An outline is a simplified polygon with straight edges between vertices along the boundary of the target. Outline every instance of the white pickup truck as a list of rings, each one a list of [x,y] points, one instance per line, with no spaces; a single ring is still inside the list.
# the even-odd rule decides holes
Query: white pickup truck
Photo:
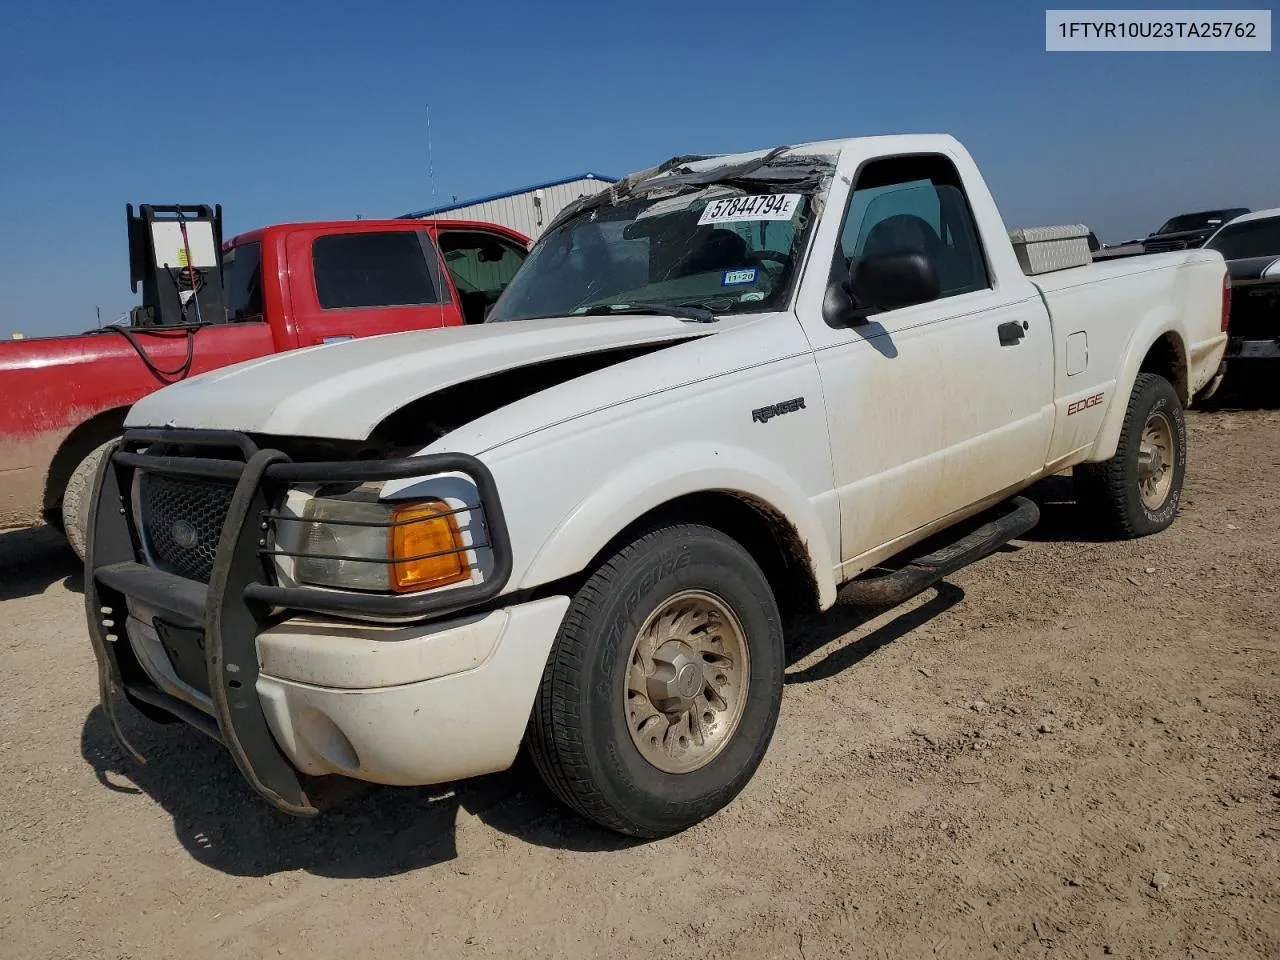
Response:
[[[154,393],[132,408],[124,437],[100,470],[87,557],[86,608],[108,717],[120,693],[152,719],[190,722],[224,743],[252,787],[286,812],[315,813],[316,778],[333,775],[402,786],[454,780],[507,768],[525,743],[550,788],[580,815],[633,836],[669,835],[714,813],[740,792],[763,757],[779,714],[788,618],[829,609],[840,591],[853,602],[894,603],[1035,524],[1036,506],[1016,494],[1040,478],[1074,467],[1080,501],[1120,536],[1151,535],[1173,522],[1186,463],[1183,409],[1218,373],[1225,345],[1225,264],[1217,252],[1193,250],[1025,275],[983,177],[963,147],[949,136],[915,135],[830,141],[733,156],[677,158],[580,201],[556,219],[482,325],[391,335],[282,354],[212,372]]]

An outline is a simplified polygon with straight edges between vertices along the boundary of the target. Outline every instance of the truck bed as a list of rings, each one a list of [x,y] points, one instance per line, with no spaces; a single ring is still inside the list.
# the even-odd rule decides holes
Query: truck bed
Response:
[[[1185,263],[1214,262],[1217,258],[1212,252],[1195,249],[1174,252],[1096,261],[1087,265],[1032,275],[1028,278],[1043,292],[1052,290],[1057,291],[1083,284],[1099,282],[1121,276],[1130,276],[1152,272],[1172,270]]]
[[[148,393],[171,382],[239,360],[272,352],[271,330],[262,322],[205,327],[194,331],[159,328],[132,331],[155,370],[151,369],[123,334],[112,332],[0,342],[0,375],[4,378],[6,402],[0,410],[0,528],[39,522],[41,510],[52,506],[48,487],[50,463],[72,430],[91,430],[96,418],[115,414],[122,422],[124,409]],[[193,339],[191,366],[186,365],[189,339]],[[89,451],[72,448],[81,455]]]
[[[1129,341],[1151,336],[1147,331],[1173,320],[1175,341],[1168,348],[1182,352],[1188,360],[1187,382],[1175,384],[1185,406],[1217,374],[1217,349],[1226,341],[1219,322],[1222,310],[1220,285],[1199,281],[1199,275],[1221,273],[1221,257],[1212,251],[1190,250],[1103,262],[1028,277],[1044,301],[1052,319],[1054,338],[1054,377],[1055,429],[1048,461],[1068,458],[1096,437],[1114,402],[1123,400],[1115,395],[1117,377],[1128,373],[1116,367],[1115,358],[1133,355]],[[1100,396],[1084,411],[1078,404]]]

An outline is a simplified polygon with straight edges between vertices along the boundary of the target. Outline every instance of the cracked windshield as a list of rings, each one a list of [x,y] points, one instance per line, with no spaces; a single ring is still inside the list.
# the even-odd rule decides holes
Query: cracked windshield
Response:
[[[587,209],[550,231],[535,247],[525,265],[496,304],[488,320],[496,322],[547,317],[620,313],[670,313],[687,319],[709,321],[719,314],[778,310],[785,304],[804,242],[811,211],[811,193],[771,191],[766,184],[737,187],[715,184],[661,197],[645,195]]]

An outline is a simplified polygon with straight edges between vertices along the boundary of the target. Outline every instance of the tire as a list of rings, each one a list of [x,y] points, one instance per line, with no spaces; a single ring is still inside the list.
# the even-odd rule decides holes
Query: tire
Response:
[[[763,572],[743,547],[719,531],[695,524],[671,524],[649,530],[599,566],[574,596],[553,646],[530,720],[527,742],[535,767],[548,786],[571,810],[607,828],[633,837],[654,838],[676,833],[711,816],[734,799],[753,775],[767,749],[777,722],[784,679],[784,645],[779,610]],[[683,702],[694,707],[677,720]]]
[[[94,481],[100,464],[108,448],[115,442],[114,438],[93,449],[84,457],[71,473],[64,491],[62,501],[62,520],[66,539],[79,559],[84,560],[89,514]]]
[[[1126,410],[1116,454],[1107,461],[1078,465],[1073,472],[1077,502],[1099,520],[1109,532],[1120,538],[1131,539],[1161,532],[1173,522],[1179,508],[1186,467],[1186,430],[1183,409],[1177,393],[1167,380],[1155,374],[1143,373],[1137,377]],[[1143,463],[1151,464],[1153,452],[1160,479],[1154,481],[1154,472]]]

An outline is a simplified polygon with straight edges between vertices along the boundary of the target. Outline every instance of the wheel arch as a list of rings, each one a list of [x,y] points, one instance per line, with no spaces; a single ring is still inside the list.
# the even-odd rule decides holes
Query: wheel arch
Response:
[[[67,434],[52,459],[45,479],[43,507],[46,514],[60,510],[67,483],[76,467],[92,450],[123,432],[128,406],[120,406],[100,412],[79,424]]]
[[[1189,386],[1189,368],[1186,346],[1179,334],[1171,329],[1160,335],[1145,352],[1134,377],[1141,373],[1152,373],[1162,376],[1172,384],[1185,408],[1190,401]]]
[[[619,532],[587,564],[584,572],[591,570],[613,553],[655,526],[679,523],[697,524],[714,529],[734,540],[752,556],[774,588],[775,598],[785,621],[816,612],[820,609],[820,593],[809,553],[799,532],[787,517],[762,499],[742,492],[726,490],[708,490],[683,495],[667,501],[643,513]]]
[[[1127,354],[1102,426],[1097,444],[1089,459],[1095,461],[1107,460],[1116,454],[1129,398],[1140,373],[1157,374],[1170,382],[1184,408],[1190,404],[1189,385],[1189,363],[1186,342],[1181,333],[1166,321],[1161,327],[1142,336],[1135,335],[1131,343],[1146,343],[1143,348],[1130,350]]]
[[[695,450],[682,447],[655,452],[624,465],[594,487],[554,528],[539,533],[540,547],[512,580],[522,589],[543,591],[545,586],[588,574],[606,555],[634,537],[640,528],[663,521],[697,522],[716,528],[741,543],[772,579],[778,577],[780,604],[797,613],[810,608],[824,609],[834,603],[836,590],[833,551],[825,530],[834,528],[834,507],[825,525],[818,510],[780,467],[749,452],[719,446],[716,457],[698,458]],[[688,464],[705,464],[689,470]]]

